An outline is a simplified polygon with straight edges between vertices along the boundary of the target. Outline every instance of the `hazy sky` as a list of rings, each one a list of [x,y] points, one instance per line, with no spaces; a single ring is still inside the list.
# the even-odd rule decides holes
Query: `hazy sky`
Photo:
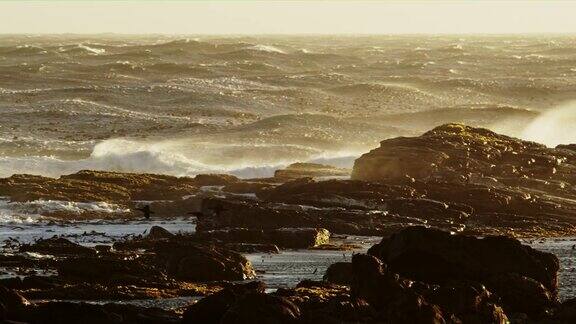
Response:
[[[141,1],[12,1],[0,0],[0,33],[98,33],[102,32],[133,33],[225,34],[275,34],[296,33],[327,34],[358,33],[381,34],[408,33],[576,33],[576,2],[562,1],[366,1]]]

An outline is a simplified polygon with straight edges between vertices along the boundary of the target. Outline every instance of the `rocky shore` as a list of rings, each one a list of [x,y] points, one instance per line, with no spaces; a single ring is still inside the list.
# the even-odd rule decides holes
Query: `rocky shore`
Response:
[[[382,141],[380,146],[357,159],[352,170],[300,162],[278,171],[273,178],[241,179],[228,175],[199,175],[193,178],[97,171],[83,171],[55,179],[29,175],[16,175],[0,180],[0,195],[11,204],[48,202],[103,203],[115,212],[79,208],[43,210],[41,221],[66,224],[71,221],[97,219],[141,219],[143,215],[134,208],[149,205],[155,219],[186,217],[197,224],[194,233],[172,233],[160,227],[107,244],[79,244],[63,236],[24,242],[6,237],[0,258],[0,282],[0,320],[33,323],[325,323],[571,323],[576,321],[576,302],[571,298],[560,302],[558,274],[561,269],[557,257],[522,244],[515,238],[573,237],[576,232],[576,152],[572,144],[551,148],[502,135],[487,130],[449,123],[417,137],[401,137]],[[274,253],[290,249],[344,250],[358,247],[338,243],[333,239],[352,235],[381,236],[383,241],[348,260],[332,264],[324,275],[324,281],[303,280],[297,286],[268,291],[264,282],[254,281],[260,275],[244,255],[251,252]],[[117,301],[167,298],[202,298],[186,307],[170,310],[122,304]]]

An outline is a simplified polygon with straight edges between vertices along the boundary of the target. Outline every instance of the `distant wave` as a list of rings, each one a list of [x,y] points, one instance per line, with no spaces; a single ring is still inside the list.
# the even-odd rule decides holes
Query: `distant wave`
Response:
[[[252,50],[265,52],[272,53],[285,54],[287,53],[283,50],[277,47],[270,45],[257,44],[249,47],[247,47],[247,49]]]

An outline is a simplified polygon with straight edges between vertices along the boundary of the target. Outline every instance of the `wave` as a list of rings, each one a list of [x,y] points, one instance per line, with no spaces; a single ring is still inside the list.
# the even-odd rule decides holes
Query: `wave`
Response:
[[[559,144],[569,144],[576,143],[576,101],[572,101],[553,108],[544,112],[525,127],[520,136],[525,139],[537,142],[542,143],[548,146],[553,147]]]
[[[265,52],[270,53],[285,54],[287,53],[283,50],[277,47],[270,45],[257,44],[249,47],[247,47],[247,49],[257,51]]]
[[[63,46],[58,49],[58,52],[66,54],[80,55],[84,54],[91,55],[100,55],[106,53],[106,49],[101,47],[97,47],[94,45],[91,47],[87,45],[80,43],[82,44]]]
[[[0,199],[0,224],[24,224],[35,223],[44,219],[43,215],[48,215],[60,212],[79,214],[86,212],[101,213],[128,213],[130,210],[115,204],[104,202],[76,202],[52,200],[38,200],[26,202],[11,202],[5,199]]]
[[[275,144],[236,144],[196,142],[189,139],[151,141],[120,139],[113,139],[103,141],[95,145],[89,157],[76,160],[65,160],[50,156],[42,156],[0,157],[0,178],[23,173],[56,177],[77,172],[86,169],[125,172],[166,174],[178,176],[192,176],[203,173],[227,173],[236,175],[243,178],[266,177],[273,176],[274,171],[295,162],[321,161],[326,164],[332,161],[339,166],[349,163],[344,163],[341,157],[358,156],[359,153],[336,152],[330,153],[309,147],[301,147],[297,145]]]

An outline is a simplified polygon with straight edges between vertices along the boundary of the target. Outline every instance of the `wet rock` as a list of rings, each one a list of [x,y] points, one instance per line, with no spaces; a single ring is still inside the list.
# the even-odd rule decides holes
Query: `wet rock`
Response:
[[[537,251],[515,239],[506,237],[486,237],[481,239],[470,236],[454,235],[443,231],[421,227],[410,227],[382,240],[382,242],[374,246],[369,250],[369,254],[376,256],[387,264],[391,270],[409,278],[431,283],[444,283],[454,280],[468,280],[484,282],[494,275],[513,273],[533,279],[540,283],[549,290],[553,297],[557,296],[559,260],[553,255],[548,253]]]
[[[374,257],[366,255],[354,255],[352,261],[354,275],[351,287],[351,293],[353,297],[365,299],[379,314],[379,318],[385,322],[398,323],[445,323],[446,321],[441,310],[438,306],[428,302],[425,298],[412,288],[410,282],[387,270],[384,264]]]
[[[272,244],[282,248],[303,249],[325,244],[329,241],[330,234],[326,229],[318,228],[283,228],[268,230],[263,230],[240,228],[232,228],[228,229],[207,231],[198,232],[196,236],[201,240],[217,240],[225,242],[235,243]]]
[[[221,323],[226,323],[230,324],[235,323],[267,323],[271,324],[279,323],[283,324],[298,323],[301,314],[299,308],[287,299],[281,297],[269,295],[262,293],[248,293],[242,297],[228,309],[222,318]]]
[[[215,245],[173,240],[175,241],[160,242],[153,248],[156,255],[156,262],[160,264],[166,271],[168,275],[181,280],[197,281],[236,280],[242,280],[255,277],[255,273],[250,262],[244,257],[236,252]]]
[[[557,322],[562,323],[572,323],[576,322],[576,298],[572,298],[563,302],[558,309],[555,318],[554,318]]]
[[[260,244],[238,243],[228,243],[224,245],[229,249],[241,253],[267,253],[276,254],[280,252],[280,250],[277,245],[271,244]]]
[[[221,323],[222,318],[229,308],[243,296],[250,293],[264,293],[265,289],[265,285],[261,282],[252,282],[250,283],[233,285],[224,289],[219,292],[206,297],[186,309],[184,313],[182,322],[183,324],[202,323],[210,324],[211,323]]]
[[[507,323],[508,319],[503,309],[495,303],[500,301],[490,293],[482,284],[468,281],[454,281],[442,286],[434,288],[425,293],[427,298],[433,303],[437,305],[447,314],[452,314],[452,318],[456,318],[460,320],[464,323]]]
[[[312,163],[293,163],[284,169],[276,170],[273,177],[282,181],[287,181],[302,178],[329,177],[345,177],[350,175],[350,170],[346,169],[338,168],[332,166]]]
[[[28,322],[42,324],[58,324],[81,323],[94,324],[99,323],[111,323],[126,324],[131,323],[166,324],[179,322],[179,317],[175,313],[155,308],[145,308],[128,305],[110,304],[102,305],[98,305],[82,303],[58,302],[48,302],[39,304],[28,311],[19,319]]]
[[[339,207],[348,208],[367,209],[379,207],[383,207],[383,201],[388,199],[409,198],[421,197],[423,193],[419,193],[416,189],[403,185],[393,185],[361,181],[345,180],[337,180],[317,181],[309,178],[305,178],[288,182],[276,187],[258,193],[258,197],[264,200],[269,201],[291,204],[309,205],[319,207]]]
[[[19,314],[25,311],[26,307],[30,305],[28,301],[17,292],[0,285],[0,321],[10,319],[17,319]]]
[[[332,283],[344,285],[350,285],[353,275],[352,263],[348,262],[338,262],[330,265],[326,271],[323,277],[324,280]]]
[[[531,278],[513,273],[505,273],[492,276],[485,282],[489,289],[501,298],[501,304],[507,313],[511,314],[516,313],[525,313],[532,319],[539,319],[546,316],[556,304],[557,300],[552,295],[541,283]]]
[[[205,199],[203,205],[203,211],[197,220],[197,233],[228,228],[240,228],[264,230],[287,228],[324,228],[332,233],[341,234],[364,235],[380,235],[397,231],[398,227],[408,223],[417,224],[426,224],[424,220],[390,214],[382,211],[367,212],[363,210],[336,208],[313,208],[297,205],[288,205],[281,203],[276,203],[240,200],[236,199]],[[214,210],[220,210],[216,214]]]
[[[87,255],[85,256],[94,255],[98,252],[94,249],[82,246],[78,244],[72,242],[64,238],[53,237],[48,239],[39,240],[32,244],[25,244],[20,247],[20,252],[33,252],[42,254],[59,255]]]
[[[164,274],[152,264],[144,260],[132,259],[127,259],[112,257],[80,257],[66,259],[59,262],[57,269],[60,276],[69,280],[76,282],[80,282],[97,283],[111,285],[155,285],[164,283],[168,280]]]
[[[158,240],[169,239],[175,236],[167,230],[159,226],[153,226],[149,231],[149,232],[146,238],[149,240]]]
[[[373,308],[362,299],[352,299],[348,287],[327,282],[320,281],[304,280],[298,284],[295,288],[283,289],[279,289],[273,294],[285,298],[297,305],[301,312],[301,321],[305,323],[372,323],[377,322],[377,315]]]

